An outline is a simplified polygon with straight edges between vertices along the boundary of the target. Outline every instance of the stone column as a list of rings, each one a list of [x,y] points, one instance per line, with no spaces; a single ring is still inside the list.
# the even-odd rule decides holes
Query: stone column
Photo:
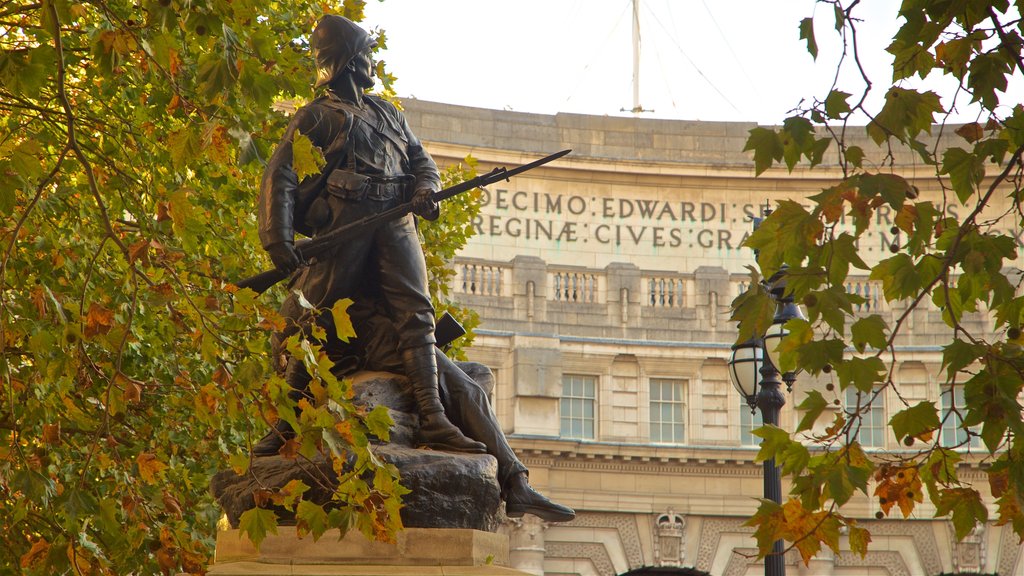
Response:
[[[732,298],[729,273],[723,267],[701,266],[694,273],[696,286],[695,291],[696,299],[695,303],[698,313],[698,320],[711,331],[723,330],[735,330],[731,323],[727,321],[729,317],[729,308]]]
[[[543,576],[544,572],[545,544],[545,533],[549,524],[535,516],[527,514],[521,518],[507,520],[507,525],[510,539],[509,550],[509,564],[511,568],[525,572],[535,576]]]
[[[641,279],[640,270],[633,264],[615,262],[605,267],[605,275],[607,283],[607,307],[610,326],[618,325],[624,328],[638,325],[640,317]]]
[[[548,291],[547,280],[547,264],[541,259],[536,257],[519,255],[512,259],[512,291],[517,317],[526,319],[532,322],[543,322],[546,318],[546,303]]]

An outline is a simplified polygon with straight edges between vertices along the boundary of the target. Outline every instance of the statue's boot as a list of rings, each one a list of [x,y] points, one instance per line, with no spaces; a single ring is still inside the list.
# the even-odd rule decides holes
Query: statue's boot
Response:
[[[576,515],[573,509],[553,502],[537,492],[529,485],[526,473],[519,473],[510,478],[505,493],[506,515],[513,518],[517,518],[529,513],[549,522],[567,522],[573,520]]]
[[[438,371],[433,344],[402,351],[402,359],[406,374],[410,382],[419,413],[420,424],[418,440],[418,445],[438,450],[472,453],[486,453],[486,446],[465,436],[447,418],[440,400],[438,384]]]
[[[288,422],[283,419],[279,419],[266,435],[253,445],[252,457],[276,456],[287,441],[295,438],[296,432]],[[301,361],[291,359],[286,370],[285,379],[292,389],[288,392],[289,398],[298,403],[302,398],[310,399],[308,388],[310,377]],[[301,408],[295,407],[296,418],[301,414]]]

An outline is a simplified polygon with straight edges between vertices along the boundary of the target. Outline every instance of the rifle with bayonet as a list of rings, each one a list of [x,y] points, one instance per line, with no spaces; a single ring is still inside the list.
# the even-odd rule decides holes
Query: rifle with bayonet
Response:
[[[296,242],[295,248],[301,260],[305,261],[334,249],[345,241],[387,222],[405,216],[413,211],[413,203],[409,201],[377,214],[371,215],[311,239]],[[503,180],[508,180],[513,176],[532,169],[567,155],[572,150],[564,150],[527,164],[511,169],[501,167],[479,176],[433,193],[430,198],[437,203],[467,191]],[[249,288],[260,294],[289,276],[275,268],[242,280],[235,284],[240,288]]]

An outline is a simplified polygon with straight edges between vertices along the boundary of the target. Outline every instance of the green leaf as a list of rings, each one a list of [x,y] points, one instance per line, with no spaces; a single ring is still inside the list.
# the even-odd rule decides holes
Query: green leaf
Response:
[[[322,506],[306,500],[303,500],[298,503],[296,510],[296,528],[300,537],[310,532],[316,542],[330,527],[327,513]]]
[[[887,324],[881,316],[875,314],[857,320],[851,327],[851,341],[857,351],[863,354],[868,346],[878,350],[884,349],[887,345],[888,339],[886,335],[888,328]]]
[[[172,164],[176,169],[183,169],[199,157],[201,150],[201,140],[199,132],[191,127],[184,127],[168,135],[167,142],[168,149],[170,153]]]
[[[836,365],[841,361],[845,344],[841,339],[828,339],[819,341],[813,341],[799,346],[796,351],[798,365],[813,374],[818,374],[826,364]]]
[[[916,295],[923,285],[922,280],[909,255],[902,253],[881,261],[873,268],[869,279],[882,281],[884,295],[887,301],[901,300]]]
[[[198,63],[198,71],[197,76],[200,88],[206,97],[211,99],[215,98],[221,93],[231,88],[238,78],[238,70],[228,54],[210,52],[200,56]]]
[[[305,135],[298,131],[294,133],[292,146],[293,158],[292,166],[300,182],[307,176],[319,174],[326,162],[320,149],[314,145]]]
[[[821,477],[824,488],[823,496],[832,499],[840,506],[845,505],[852,497],[856,490],[867,493],[867,486],[873,467],[857,443],[853,442],[845,448],[826,457],[816,471]]]
[[[965,203],[974,194],[985,175],[984,159],[966,151],[960,148],[951,148],[946,150],[944,154],[940,173],[949,175],[951,184],[961,203]]]
[[[858,146],[851,146],[846,147],[845,155],[846,159],[855,167],[859,168],[862,167],[864,156],[864,152],[862,148]]]
[[[861,555],[861,559],[865,558],[868,551],[868,546],[871,541],[871,536],[869,530],[854,525],[852,520],[847,524],[848,530],[848,540],[851,552]]]
[[[973,95],[972,102],[980,101],[985,108],[991,110],[999,106],[1000,102],[997,92],[1006,92],[1008,84],[1008,77],[1013,73],[1014,61],[1006,57],[1000,49],[996,51],[977,53],[969,65],[969,69],[967,83]]]
[[[748,139],[742,151],[754,151],[755,173],[759,175],[769,168],[776,161],[782,160],[784,153],[782,141],[776,132],[768,128],[758,127],[750,130]]]
[[[797,428],[796,432],[800,432],[812,429],[815,423],[829,403],[818,390],[812,390],[806,394],[806,398],[797,407],[798,410],[805,412]]]
[[[895,174],[873,173],[861,175],[858,180],[860,194],[870,199],[879,194],[892,208],[897,210],[901,208],[908,195],[913,193],[913,189],[907,179]]]
[[[240,536],[246,534],[258,550],[260,545],[265,539],[268,534],[277,534],[277,515],[271,510],[260,508],[253,508],[241,514],[239,518],[239,532]]]
[[[893,136],[902,142],[908,142],[914,139],[922,132],[930,133],[935,114],[945,112],[936,93],[932,92],[919,92],[894,86],[887,92],[883,108],[866,127],[868,135],[879,145]]]
[[[764,290],[759,281],[759,277],[756,272],[752,272],[751,279],[748,290],[737,297],[732,304],[732,313],[731,320],[739,322],[737,343],[744,342],[755,336],[763,335],[772,322],[776,306],[774,300],[769,293]]]
[[[978,491],[971,488],[951,488],[940,490],[939,500],[936,504],[935,517],[941,517],[952,513],[952,521],[957,539],[961,540],[969,534],[979,522],[983,524],[988,521],[988,511]]]
[[[887,372],[884,362],[876,356],[864,358],[855,357],[835,364],[835,370],[840,383],[840,388],[844,390],[851,385],[862,392],[870,393],[876,384],[884,381]]]
[[[918,438],[936,430],[941,426],[937,409],[934,402],[928,402],[922,401],[893,415],[889,423],[897,439],[901,441],[907,437]]]
[[[381,440],[385,442],[389,441],[391,427],[394,423],[387,408],[382,405],[378,405],[366,416],[366,425],[369,432]]]
[[[810,322],[816,322],[820,316],[830,327],[839,333],[845,333],[846,315],[853,315],[852,303],[861,301],[860,297],[847,293],[842,285],[834,285],[825,290],[812,292],[813,298],[804,298],[813,302],[807,309]]]
[[[984,346],[967,342],[960,339],[954,338],[951,343],[943,347],[943,356],[942,367],[946,369],[947,373],[947,379],[951,381],[955,378],[956,373],[972,364],[985,354],[986,350]]]
[[[894,56],[892,81],[896,82],[910,77],[916,74],[923,79],[930,73],[935,64],[935,60],[931,53],[923,46],[916,42],[906,43],[896,39],[886,50]]]
[[[761,462],[777,457],[787,449],[792,441],[790,438],[789,433],[773,425],[768,424],[751,431],[752,435],[762,438],[758,454],[755,459],[756,462]]]
[[[849,113],[851,109],[847,101],[851,94],[838,90],[831,90],[824,101],[825,113],[831,119],[841,119],[844,115]],[[849,155],[849,148],[846,153]]]
[[[814,35],[813,22],[813,18],[805,18],[800,21],[799,29],[800,39],[806,40],[807,50],[812,56],[812,58],[816,60],[818,49]]]

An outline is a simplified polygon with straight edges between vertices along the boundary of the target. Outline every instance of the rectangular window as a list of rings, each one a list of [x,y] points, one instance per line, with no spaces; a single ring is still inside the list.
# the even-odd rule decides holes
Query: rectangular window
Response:
[[[878,448],[883,448],[885,444],[885,432],[886,428],[884,398],[884,392],[877,394],[872,393],[868,394],[860,393],[855,387],[851,386],[846,389],[846,404],[847,412],[851,413],[859,407],[863,410],[857,439],[863,447]],[[870,402],[870,407],[864,411],[864,406]]]
[[[595,376],[564,374],[562,380],[562,395],[560,401],[561,436],[565,438],[590,439],[595,439],[595,405],[597,380]]]
[[[943,447],[974,448],[980,448],[982,444],[981,438],[977,436],[971,436],[969,442],[967,432],[962,426],[963,419],[966,414],[966,405],[964,395],[964,389],[962,385],[945,388],[941,395],[941,405],[942,415],[941,443]]]
[[[762,439],[752,434],[752,431],[763,426],[763,419],[760,410],[755,408],[753,414],[750,407],[744,398],[740,398],[740,444],[743,446],[756,446],[760,445]]]
[[[682,443],[684,439],[684,415],[685,411],[684,390],[684,384],[683,380],[667,379],[652,379],[650,381],[650,436],[652,442],[661,443]]]

